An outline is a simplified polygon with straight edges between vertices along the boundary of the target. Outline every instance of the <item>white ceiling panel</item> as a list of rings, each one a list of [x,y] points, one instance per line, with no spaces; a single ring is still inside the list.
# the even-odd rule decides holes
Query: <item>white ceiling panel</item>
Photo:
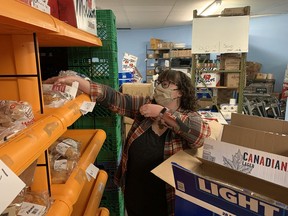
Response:
[[[175,26],[190,24],[193,18],[193,11],[197,9],[198,14],[214,1],[212,0],[97,0],[96,4],[98,9],[111,9],[114,13],[116,17],[116,22],[117,28],[139,29],[140,28],[157,28]],[[221,7],[214,13],[219,15],[223,9],[226,8],[241,7],[250,6],[251,16],[262,16],[280,14],[288,14],[288,0],[222,0]]]

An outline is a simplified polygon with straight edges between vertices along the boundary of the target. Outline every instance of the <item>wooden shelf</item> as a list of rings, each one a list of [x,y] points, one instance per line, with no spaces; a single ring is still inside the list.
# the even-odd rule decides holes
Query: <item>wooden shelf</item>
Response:
[[[72,46],[102,46],[101,40],[97,37],[91,34],[71,26],[64,22],[59,20],[48,14],[38,10],[25,4],[15,0],[9,0],[1,2],[0,7],[0,34],[7,34],[20,35],[36,33],[38,38],[39,46],[63,46],[67,47]]]

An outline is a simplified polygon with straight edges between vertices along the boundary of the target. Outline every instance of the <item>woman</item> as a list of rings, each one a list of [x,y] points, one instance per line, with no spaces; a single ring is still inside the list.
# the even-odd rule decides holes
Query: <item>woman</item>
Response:
[[[61,83],[70,84],[74,81],[78,81],[80,90],[87,94],[91,94],[91,99],[117,113],[135,120],[127,136],[118,170],[115,176],[115,183],[124,189],[124,196],[125,206],[129,216],[161,216],[174,215],[174,189],[159,178],[153,175],[150,171],[179,150],[191,148],[198,148],[202,146],[204,139],[210,135],[210,128],[201,118],[196,111],[196,102],[194,89],[192,85],[191,80],[187,75],[179,71],[167,70],[160,73],[156,85],[152,101],[149,97],[125,95],[116,91],[108,86],[88,81],[77,76],[55,77],[48,79],[43,83]]]

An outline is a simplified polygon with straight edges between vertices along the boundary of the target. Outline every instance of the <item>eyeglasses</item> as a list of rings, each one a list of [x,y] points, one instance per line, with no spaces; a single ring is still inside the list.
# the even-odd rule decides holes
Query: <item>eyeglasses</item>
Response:
[[[165,81],[167,80],[162,81],[158,81],[157,79],[156,84],[157,85],[161,84],[161,86],[165,89],[169,88],[170,84],[173,84],[177,86],[177,84],[171,81]],[[179,90],[177,89],[170,89],[173,90]]]

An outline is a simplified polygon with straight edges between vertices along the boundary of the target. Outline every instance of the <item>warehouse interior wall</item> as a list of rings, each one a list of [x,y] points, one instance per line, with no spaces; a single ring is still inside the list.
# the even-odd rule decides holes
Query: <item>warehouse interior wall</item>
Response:
[[[262,17],[250,17],[249,40],[249,49],[247,57],[247,61],[255,61],[262,64],[261,72],[266,73],[272,73],[276,81],[274,92],[281,92],[285,72],[288,62],[288,27],[286,23],[288,22],[288,14],[281,15],[278,15]],[[124,54],[127,53],[138,56],[137,67],[143,76],[145,81],[146,69],[146,65],[145,61],[146,55],[146,46],[149,46],[150,39],[152,37],[161,39],[165,41],[179,43],[184,43],[188,46],[191,46],[192,42],[192,25],[171,27],[167,28],[153,29],[121,30],[117,30],[119,71],[122,71],[121,64]],[[211,32],[211,37],[213,37],[213,32]]]

